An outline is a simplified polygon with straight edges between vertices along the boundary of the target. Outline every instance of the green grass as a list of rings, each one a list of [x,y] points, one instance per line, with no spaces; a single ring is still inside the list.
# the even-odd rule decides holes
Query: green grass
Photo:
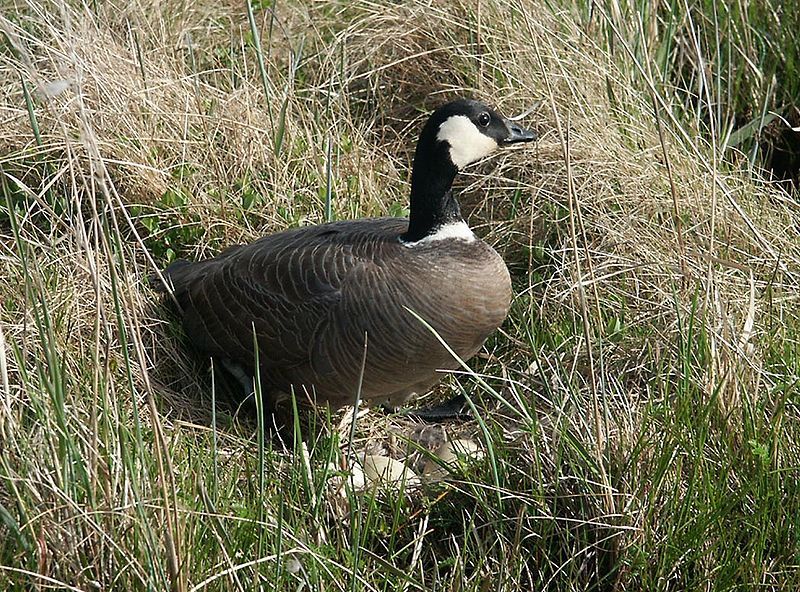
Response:
[[[795,14],[761,1],[728,9],[711,3],[665,5],[551,2],[546,7],[514,0],[436,3],[302,2],[168,6],[22,2],[0,12],[0,116],[0,517],[0,588],[11,590],[795,590],[800,583],[799,360],[800,209],[785,193],[754,175],[760,125],[737,127],[789,107],[797,96]],[[425,459],[409,421],[378,414],[320,413],[297,420],[301,435],[281,447],[258,422],[219,405],[211,373],[188,354],[178,329],[144,278],[176,257],[201,258],[268,232],[332,219],[404,214],[413,141],[427,111],[450,96],[481,96],[511,115],[538,105],[524,122],[542,133],[537,146],[504,153],[460,176],[461,201],[473,227],[502,253],[512,272],[515,298],[508,320],[479,355],[431,397],[464,390],[476,405],[476,421],[445,426],[448,436],[474,438],[487,454],[449,479],[400,490],[353,486],[353,460],[366,453]],[[697,92],[702,64],[710,65],[702,92]]]
[[[797,60],[800,53],[800,42],[794,32],[800,25],[800,13],[792,6],[774,2],[728,3],[706,1],[673,0],[655,5],[650,2],[577,3],[585,27],[594,33],[596,41],[621,58],[623,64],[631,58],[640,65],[649,63],[647,75],[669,102],[671,108],[683,122],[700,127],[729,163],[754,165],[759,169],[770,169],[773,145],[780,144],[766,128],[772,123],[780,132],[789,133],[782,121],[793,120],[800,95],[800,79],[797,75]]]

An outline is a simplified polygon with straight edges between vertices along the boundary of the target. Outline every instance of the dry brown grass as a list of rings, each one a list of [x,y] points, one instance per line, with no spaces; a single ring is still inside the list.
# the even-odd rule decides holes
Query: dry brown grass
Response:
[[[59,535],[42,535],[54,561],[35,568],[62,578],[81,556],[115,557],[106,538],[83,555],[72,553],[77,533],[58,521],[89,516],[92,506],[61,508],[62,483],[45,474],[50,465],[35,461],[51,449],[45,434],[19,432],[56,375],[36,364],[56,352],[66,389],[67,429],[56,412],[43,407],[44,423],[86,444],[99,498],[150,499],[155,526],[171,515],[177,555],[191,533],[182,532],[175,491],[186,477],[179,466],[155,471],[161,478],[137,483],[115,466],[120,454],[99,449],[108,422],[167,431],[163,462],[181,446],[181,417],[207,423],[207,382],[173,337],[143,278],[165,263],[165,240],[184,257],[207,257],[225,246],[294,225],[323,222],[328,144],[332,154],[333,215],[340,218],[397,213],[405,204],[415,132],[429,109],[455,95],[478,95],[510,114],[540,105],[527,119],[543,136],[534,149],[505,153],[463,175],[464,203],[474,226],[507,256],[520,297],[491,360],[475,363],[509,382],[496,387],[512,400],[540,404],[544,422],[538,429],[555,449],[560,425],[572,426],[602,466],[608,448],[624,456],[642,434],[642,409],[653,402],[653,379],[681,380],[679,337],[691,317],[708,345],[708,360],[698,362],[690,377],[734,431],[743,429],[739,419],[776,388],[792,381],[773,366],[773,335],[795,335],[800,254],[798,205],[783,194],[726,166],[700,132],[670,119],[668,97],[644,91],[647,69],[623,69],[568,16],[522,2],[441,0],[430,3],[280,3],[276,13],[257,9],[270,95],[266,96],[242,3],[195,3],[178,10],[171,3],[111,3],[92,8],[57,2],[16,2],[0,18],[0,171],[16,210],[20,238],[15,238],[5,205],[0,205],[0,308],[0,433],[5,435],[6,473],[32,471],[22,493],[0,486],[0,501],[24,498],[58,507],[43,523]],[[524,422],[512,415],[504,425],[517,466],[535,466],[548,451],[533,447]],[[621,514],[637,485],[611,480],[605,468],[598,513]],[[388,420],[368,416],[362,427],[366,440],[385,438]],[[640,527],[644,510],[635,508],[618,522]],[[40,138],[33,133],[23,89],[30,93]],[[666,135],[663,147],[652,111],[655,96]],[[285,131],[280,153],[274,149],[285,101]],[[542,347],[542,334],[559,334],[553,349]],[[177,567],[172,581],[184,581],[187,567]],[[137,557],[135,570],[144,581],[147,570]],[[125,520],[142,518],[126,505]],[[168,194],[181,196],[177,205],[164,199]],[[625,331],[609,329],[617,318]]]

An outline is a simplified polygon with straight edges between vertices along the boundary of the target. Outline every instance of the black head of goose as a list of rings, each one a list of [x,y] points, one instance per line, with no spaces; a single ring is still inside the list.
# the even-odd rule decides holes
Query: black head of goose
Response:
[[[455,369],[458,364],[420,319],[424,319],[463,360],[472,356],[506,317],[511,299],[511,282],[502,257],[473,234],[462,217],[450,187],[458,171],[506,144],[529,141],[536,137],[478,101],[461,99],[438,108],[424,125],[416,150],[412,174],[409,218],[375,218],[336,222],[270,234],[248,245],[232,247],[215,258],[198,262],[176,262],[163,272],[181,309],[183,327],[190,343],[205,356],[211,356],[241,376],[254,376],[257,343],[261,383],[268,407],[292,391],[338,407],[354,402],[361,382],[361,399],[395,405],[426,391],[441,379],[440,369]]]

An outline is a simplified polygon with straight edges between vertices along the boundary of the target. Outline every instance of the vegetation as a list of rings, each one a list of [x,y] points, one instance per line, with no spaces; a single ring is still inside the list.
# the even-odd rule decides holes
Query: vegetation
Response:
[[[714,2],[639,3],[505,0],[410,2],[300,2],[91,3],[7,0],[0,15],[0,529],[0,588],[11,590],[795,590],[800,584],[800,461],[798,285],[800,281],[800,211],[788,185],[771,181],[768,139],[797,106],[797,10],[760,1],[724,7]],[[325,413],[286,446],[267,440],[263,424],[216,404],[216,381],[187,351],[176,325],[147,283],[148,275],[177,257],[197,258],[286,227],[361,216],[404,214],[415,135],[429,109],[456,95],[480,96],[540,131],[537,146],[503,153],[461,176],[462,204],[474,228],[502,252],[511,269],[516,294],[509,320],[466,371],[448,377],[434,397],[464,390],[475,403],[476,421],[445,426],[448,437],[474,437],[488,454],[451,479],[414,488],[356,488],[348,476],[354,459],[366,452],[427,457],[410,420],[370,410]]]

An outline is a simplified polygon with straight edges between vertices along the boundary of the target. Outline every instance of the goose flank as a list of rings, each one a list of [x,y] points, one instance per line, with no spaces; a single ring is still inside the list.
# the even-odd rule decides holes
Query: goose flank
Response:
[[[463,360],[471,357],[506,317],[511,299],[511,280],[502,258],[489,246],[474,236],[464,220],[450,186],[459,170],[506,144],[531,141],[536,137],[477,100],[459,99],[437,109],[423,127],[417,146],[411,175],[410,218],[374,218],[335,222],[271,234],[247,245],[233,247],[214,258],[197,262],[177,261],[162,272],[169,288],[157,281],[156,289],[173,291],[189,343],[206,357],[211,356],[241,377],[255,375],[254,335],[257,342],[262,388],[268,409],[293,390],[336,408],[355,402],[367,334],[367,348],[361,391],[362,400],[397,405],[429,389],[443,377],[439,370],[457,368],[457,362],[409,309],[427,321]]]

